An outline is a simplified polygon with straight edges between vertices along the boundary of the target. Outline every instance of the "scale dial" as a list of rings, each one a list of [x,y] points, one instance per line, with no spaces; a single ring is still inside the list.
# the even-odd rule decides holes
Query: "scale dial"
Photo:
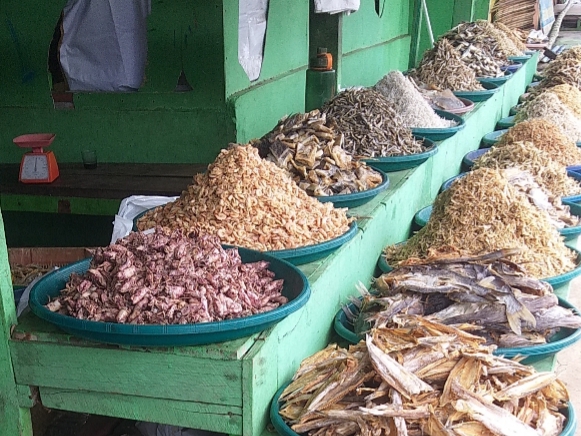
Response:
[[[21,180],[49,181],[49,166],[47,156],[43,154],[36,155],[32,154],[28,154],[23,156],[23,160],[21,166]]]

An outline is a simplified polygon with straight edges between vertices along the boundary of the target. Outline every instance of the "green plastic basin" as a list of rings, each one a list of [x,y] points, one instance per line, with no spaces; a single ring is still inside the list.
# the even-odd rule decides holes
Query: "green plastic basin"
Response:
[[[468,99],[474,102],[480,102],[485,101],[492,97],[500,89],[498,84],[488,82],[481,82],[481,84],[486,90],[464,91],[455,91],[453,92],[456,96]]]
[[[83,320],[52,312],[45,307],[50,298],[58,296],[72,273],[85,273],[89,267],[91,258],[71,264],[46,275],[35,284],[31,290],[29,305],[35,315],[69,333],[89,340],[106,343],[151,347],[160,346],[182,346],[199,345],[227,341],[248,336],[266,329],[302,307],[310,298],[310,288],[307,278],[298,268],[283,260],[256,251],[240,248],[239,252],[244,263],[266,260],[270,264],[269,269],[273,271],[276,279],[284,279],[283,294],[289,299],[288,303],[270,311],[242,318],[215,322],[179,325],[137,325]]]
[[[436,114],[445,119],[455,121],[456,125],[452,127],[444,128],[413,128],[411,129],[414,136],[426,138],[433,141],[441,141],[449,138],[465,127],[465,121],[461,116],[448,112],[439,110],[435,110]]]
[[[370,165],[369,165],[381,174],[383,182],[374,188],[359,192],[348,194],[341,194],[329,196],[320,196],[316,197],[321,203],[332,202],[336,208],[352,208],[360,206],[370,201],[380,193],[388,188],[390,181],[388,175],[380,168]]]
[[[421,137],[416,138],[423,140],[423,145],[426,151],[416,154],[401,156],[379,157],[361,159],[368,165],[384,172],[392,172],[410,169],[418,166],[428,160],[431,156],[435,155],[438,151],[437,145],[432,140]]]

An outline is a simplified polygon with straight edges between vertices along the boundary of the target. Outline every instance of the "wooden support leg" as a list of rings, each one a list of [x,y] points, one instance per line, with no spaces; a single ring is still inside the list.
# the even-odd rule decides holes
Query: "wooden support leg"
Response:
[[[0,212],[0,422],[1,434],[8,436],[32,436],[32,428],[29,408],[19,407],[17,391],[9,346],[10,330],[12,325],[16,324],[16,316],[8,256],[3,221]]]

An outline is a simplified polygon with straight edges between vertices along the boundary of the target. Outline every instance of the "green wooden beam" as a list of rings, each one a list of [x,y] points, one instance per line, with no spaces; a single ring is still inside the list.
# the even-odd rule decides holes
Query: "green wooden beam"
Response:
[[[8,343],[12,326],[17,323],[14,299],[3,221],[0,213],[0,426],[2,433],[8,436],[15,435],[21,435],[32,436],[32,430],[29,410],[18,405],[20,396],[16,386],[11,354]]]
[[[4,194],[0,194],[0,203],[2,210],[7,211],[42,212],[54,213],[58,213],[59,206],[59,202],[67,200],[70,205],[70,214],[93,215],[102,215],[113,216],[119,211],[120,200],[114,199],[83,198],[79,197],[58,197],[34,195]]]
[[[241,408],[234,408],[230,406],[207,404],[185,401],[181,401],[133,396],[117,395],[113,393],[107,393],[71,390],[59,388],[40,388],[40,394],[44,406],[56,409],[85,413],[89,411],[94,414],[117,417],[134,420],[168,424],[230,434],[241,434],[242,425]],[[155,378],[154,374],[150,373],[150,377]]]

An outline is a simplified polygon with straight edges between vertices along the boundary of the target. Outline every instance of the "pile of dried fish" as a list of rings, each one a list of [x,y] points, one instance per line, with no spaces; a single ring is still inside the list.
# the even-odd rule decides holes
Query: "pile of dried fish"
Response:
[[[404,244],[386,247],[384,251],[388,263],[395,266],[398,262],[414,257],[422,258],[428,255],[430,248],[434,250],[449,246],[462,248],[467,254],[476,255],[506,248],[513,248],[519,250],[512,260],[525,266],[534,277],[541,278],[555,276],[573,270],[575,266],[575,253],[565,246],[556,228],[552,226],[545,214],[535,207],[511,185],[501,171],[485,168],[481,168],[470,172],[453,182],[450,188],[438,195],[434,203],[432,213],[427,224]]]
[[[506,133],[502,135],[496,146],[500,147],[521,141],[524,142],[531,142],[539,149],[544,151],[550,155],[553,160],[564,166],[581,164],[581,150],[577,147],[575,142],[567,138],[563,133],[559,126],[546,119],[540,118],[535,118],[520,122],[508,129]]]
[[[550,65],[543,72],[543,78],[537,86],[533,88],[530,94],[533,95],[537,95],[542,92],[555,86],[563,84],[568,84],[581,90],[581,60],[573,56],[567,57],[562,57],[565,55],[560,55],[556,60],[552,61]]]
[[[346,209],[335,209],[331,203],[322,203],[311,197],[296,185],[286,171],[260,157],[257,149],[249,145],[235,145],[227,150],[223,150],[204,174],[197,174],[192,182],[177,200],[148,212],[138,220],[137,229],[144,230],[158,225],[172,229],[199,230],[204,233],[218,236],[223,243],[265,251],[293,248],[320,243],[342,235],[348,230],[349,220],[346,215]]]
[[[548,192],[537,183],[532,175],[528,171],[524,171],[518,168],[503,169],[503,173],[511,185],[524,195],[526,196],[530,203],[545,213],[548,219],[553,226],[558,229],[576,226],[580,224],[580,217],[570,214],[570,207],[562,204],[561,198]]]
[[[579,88],[566,84],[562,85],[558,85],[550,88],[544,92],[549,92],[557,95],[562,104],[568,107],[574,114],[577,118],[581,119],[581,91]]]
[[[492,355],[490,347],[483,345],[481,338],[453,327],[429,321],[421,317],[402,316],[397,329],[375,329],[360,343],[345,350],[333,344],[304,360],[280,398],[280,415],[296,433],[312,436],[431,435],[486,435],[553,436],[561,433],[565,418],[559,411],[566,407],[568,399],[567,389],[554,373],[537,373],[533,367]]]
[[[11,273],[12,284],[15,286],[27,286],[33,281],[37,278],[40,277],[54,269],[54,267],[50,267],[41,265],[33,264],[29,264],[27,265],[11,265],[10,269]]]
[[[374,188],[383,182],[381,174],[372,169],[362,162],[354,160],[343,148],[343,135],[336,133],[334,127],[327,122],[326,115],[317,109],[308,113],[291,115],[282,119],[272,131],[259,140],[250,141],[258,149],[261,157],[265,158],[290,172],[295,182],[310,195],[317,196],[325,196],[339,194],[349,194]]]
[[[389,100],[396,112],[401,116],[405,126],[411,128],[446,128],[451,126],[454,122],[439,117],[430,106],[412,81],[404,76],[400,71],[394,70],[389,73],[377,82],[374,88]]]
[[[562,103],[557,95],[550,92],[543,92],[525,103],[515,116],[515,122],[523,121],[527,119],[538,118],[544,118],[559,126],[565,135],[573,142],[581,141],[581,119],[577,118],[571,109]]]
[[[499,67],[508,64],[507,56],[517,56],[523,54],[506,34],[487,21],[483,20],[479,20],[475,22],[462,23],[444,34],[442,37],[447,39],[457,50],[461,52],[461,58],[475,73],[477,77],[499,77],[504,74]]]
[[[364,298],[352,300],[360,308],[357,314],[350,313],[348,309],[344,309],[353,322],[356,333],[361,337],[371,328],[383,327],[398,328],[398,318],[403,314],[421,315],[432,321],[455,326],[484,338],[487,344],[505,348],[521,347],[547,343],[548,339],[562,328],[581,329],[581,317],[572,311],[560,305],[549,284],[529,276],[522,267],[508,260],[510,251],[499,251],[475,257],[446,253],[443,257],[436,254],[420,262],[409,262],[378,278],[374,283],[375,292],[371,295],[361,283],[358,288]]]
[[[432,108],[447,111],[449,111],[466,108],[466,104],[453,94],[453,92],[448,89],[443,90],[430,88],[418,85],[414,83],[416,87]],[[410,76],[410,80],[414,80]]]
[[[360,89],[348,89],[341,92],[324,105],[323,110],[330,122],[337,126],[337,130],[345,136],[344,149],[353,156],[366,157],[381,157],[417,154],[425,151],[422,142],[414,138],[410,129],[406,127],[401,117],[394,109],[389,101],[380,93],[372,89],[364,88]]]
[[[218,238],[193,232],[187,235],[181,230],[169,232],[159,227],[152,233],[135,232],[107,247],[96,249],[88,271],[82,274],[73,273],[58,297],[47,304],[49,310],[73,317],[94,321],[140,324],[184,324],[209,322],[244,317],[272,310],[288,301],[282,294],[283,280],[274,280],[275,274],[268,269],[269,263],[265,261],[243,264],[237,248],[223,250]]]
[[[522,35],[518,32],[510,28],[504,24],[500,22],[496,22],[491,24],[497,29],[503,32],[514,44],[517,50],[524,53],[527,49],[525,42],[526,40],[526,35]]]
[[[534,177],[535,181],[549,193],[554,196],[562,197],[581,193],[581,185],[574,179],[568,176],[566,167],[552,159],[551,154],[538,148],[532,142],[516,142],[504,145],[495,145],[486,153],[475,160],[473,169],[484,168],[500,169],[517,168],[529,172]]]
[[[476,78],[476,74],[463,61],[460,54],[450,43],[445,37],[436,41],[433,48],[425,52],[419,65],[416,70],[410,71],[410,75],[425,85],[442,89],[449,89],[453,91],[465,91],[482,90],[484,89],[480,83]]]

